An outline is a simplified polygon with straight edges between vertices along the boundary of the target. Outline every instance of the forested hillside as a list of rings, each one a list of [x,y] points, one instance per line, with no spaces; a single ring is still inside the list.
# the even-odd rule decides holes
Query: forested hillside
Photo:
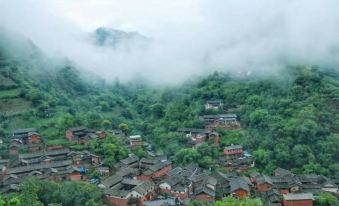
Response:
[[[224,111],[239,114],[242,129],[235,131],[217,130],[222,136],[221,147],[237,142],[249,149],[255,158],[256,167],[269,174],[278,166],[291,169],[298,173],[318,173],[339,178],[339,165],[338,161],[339,151],[339,122],[338,118],[339,82],[338,74],[329,69],[301,66],[290,67],[275,76],[265,77],[253,76],[235,77],[222,73],[215,73],[201,79],[191,79],[182,85],[174,86],[151,86],[146,84],[107,82],[99,78],[89,78],[82,74],[67,59],[57,63],[42,54],[34,45],[27,44],[30,51],[19,57],[12,54],[8,48],[3,47],[0,54],[0,110],[1,126],[0,135],[5,141],[1,151],[4,157],[7,153],[6,145],[11,129],[28,127],[39,127],[45,144],[69,144],[64,137],[64,132],[68,127],[82,125],[97,129],[121,128],[128,134],[142,134],[143,138],[152,144],[153,149],[160,154],[165,152],[175,163],[182,164],[197,162],[205,168],[214,168],[216,160],[222,152],[221,148],[213,147],[204,144],[197,149],[184,148],[185,140],[177,132],[177,128],[188,127],[203,128],[203,124],[199,119],[200,115],[213,113],[213,111],[204,111],[204,104],[207,100],[219,99],[224,102]],[[111,163],[119,159],[112,159]]]

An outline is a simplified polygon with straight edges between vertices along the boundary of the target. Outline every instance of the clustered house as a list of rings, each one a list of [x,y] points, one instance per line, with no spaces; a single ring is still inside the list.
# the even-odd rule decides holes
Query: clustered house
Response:
[[[16,155],[18,154],[20,150],[27,150],[31,152],[38,151],[42,149],[42,145],[40,143],[40,136],[37,129],[35,128],[25,128],[23,129],[18,129],[12,132],[12,135],[10,141],[9,151],[9,155]]]
[[[143,144],[142,140],[141,135],[132,135],[134,136],[129,136],[129,141],[130,147],[134,148],[135,147],[140,146],[144,145]]]
[[[128,157],[119,161],[111,167],[106,167],[101,164],[100,157],[87,151],[73,151],[67,148],[53,148],[43,147],[38,150],[26,150],[26,154],[19,150],[15,152],[10,151],[10,159],[0,159],[0,193],[20,190],[18,186],[23,179],[28,176],[34,176],[40,179],[59,181],[67,180],[72,181],[88,181],[98,187],[104,194],[103,199],[106,204],[114,206],[143,205],[161,205],[160,197],[167,197],[166,202],[171,205],[187,205],[193,200],[204,202],[211,202],[222,199],[226,196],[231,196],[241,199],[252,197],[259,197],[266,206],[297,206],[301,205],[312,206],[315,198],[320,192],[326,192],[339,196],[338,183],[322,175],[311,174],[303,175],[297,175],[286,169],[277,168],[272,175],[261,174],[257,172],[253,172],[248,175],[244,175],[248,168],[253,165],[253,160],[250,154],[240,145],[229,145],[224,148],[222,157],[216,162],[223,171],[204,169],[195,164],[190,164],[185,166],[173,165],[165,155],[151,155],[141,158],[131,153]],[[19,148],[29,145],[40,145],[40,138],[38,131],[34,129],[21,129],[13,132],[11,144],[17,141]],[[199,143],[210,141],[213,146],[218,133],[201,129],[184,128],[178,130],[188,138]],[[82,128],[72,128],[65,135],[71,141],[77,141],[85,135],[95,134],[97,138],[103,138],[97,132]],[[125,143],[132,147],[143,144],[140,136],[133,136]],[[96,170],[101,176],[96,181],[88,180],[88,170]]]
[[[322,175],[310,174],[305,174],[297,175],[288,170],[280,168],[277,168],[274,172],[273,176],[266,175],[255,172],[250,174],[250,179],[252,183],[255,187],[254,188],[258,195],[263,201],[264,205],[285,206],[312,206],[314,198],[321,192],[327,192],[337,196],[339,195],[338,185],[332,180]]]
[[[208,142],[213,144],[217,147],[220,143],[220,134],[214,131],[207,131],[203,129],[191,128],[179,128],[178,131],[179,133],[184,134],[187,139],[187,147],[195,148],[201,144],[201,143]]]
[[[101,166],[100,157],[87,151],[72,151],[67,148],[51,148],[41,145],[40,136],[37,129],[31,128],[14,130],[10,140],[9,151],[9,155],[10,159],[0,159],[0,193],[3,193],[17,190],[20,183],[26,176],[33,176],[39,179],[58,181],[66,180],[75,181],[88,181],[87,172],[89,168],[97,168]]]
[[[200,120],[204,122],[205,126],[205,129],[209,131],[215,131],[218,127],[229,130],[238,129],[240,129],[240,125],[239,118],[236,114],[221,114],[217,115],[204,115],[200,117]]]
[[[194,200],[198,200],[204,202],[210,202],[221,199],[226,196],[230,195],[240,199],[256,196],[261,198],[265,205],[279,206],[290,205],[313,205],[314,197],[321,192],[329,192],[338,196],[338,186],[332,180],[320,175],[296,175],[287,170],[279,168],[275,171],[274,175],[270,176],[254,172],[247,176],[239,175],[235,172],[225,173],[218,171],[212,171],[201,168],[195,164],[191,164],[184,167],[177,166],[162,175],[158,177],[143,177],[145,171],[149,171],[151,167],[158,164],[156,159],[143,159],[136,161],[140,164],[131,164],[131,167],[121,167],[115,175],[103,181],[101,187],[104,188],[106,203],[113,205],[126,205],[137,202],[146,205],[151,205],[156,203],[157,196],[166,196],[173,199],[173,205],[185,205]],[[152,185],[147,192],[142,193],[136,192],[134,188],[139,184]],[[129,184],[133,186],[125,186]],[[125,194],[120,196],[117,194]]]
[[[240,173],[248,171],[250,168],[254,167],[254,161],[251,154],[247,151],[242,149],[244,148],[240,145],[236,145],[232,144],[231,145],[224,147],[223,153],[224,155],[220,157],[218,161],[219,165],[224,167],[227,171],[236,171]]]
[[[206,100],[205,106],[205,110],[221,110],[223,106],[223,104],[221,100],[208,100],[207,102]]]
[[[2,192],[6,192],[17,186],[25,177],[30,176],[34,176],[40,179],[55,180],[53,181],[70,180],[72,181],[77,180],[87,180],[87,168],[92,167],[98,166],[100,162],[99,157],[86,151],[78,152],[71,151],[68,149],[63,149],[61,150],[55,150],[20,154],[15,158],[10,160],[9,164],[2,169],[2,176],[1,180]]]
[[[73,127],[66,130],[66,134],[65,135],[67,139],[71,142],[75,142],[78,144],[86,145],[92,140],[98,138],[103,139],[105,136],[105,132],[101,131],[96,131],[92,129],[90,129],[84,126],[81,126],[77,127]]]

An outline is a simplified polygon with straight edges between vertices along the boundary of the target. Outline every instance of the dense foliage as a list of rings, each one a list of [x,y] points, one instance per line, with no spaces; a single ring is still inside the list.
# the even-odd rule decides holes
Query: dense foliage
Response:
[[[81,182],[68,182],[58,183],[47,181],[38,180],[33,178],[29,178],[23,182],[20,186],[20,193],[12,194],[7,194],[4,198],[0,197],[0,206],[6,205],[11,206],[77,206],[103,206],[102,199],[102,193],[98,190],[96,186]]]
[[[194,201],[189,205],[192,206],[261,206],[263,205],[261,201],[258,199],[245,199],[241,200],[231,197],[227,197],[221,201],[217,201],[214,203],[204,203],[196,201]]]

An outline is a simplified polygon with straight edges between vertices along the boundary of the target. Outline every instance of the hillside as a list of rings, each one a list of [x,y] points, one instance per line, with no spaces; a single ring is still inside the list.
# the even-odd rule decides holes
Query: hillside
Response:
[[[221,73],[215,73],[200,80],[196,80],[176,87],[152,87],[144,84],[126,83],[122,84],[118,82],[108,84],[100,78],[90,81],[69,60],[56,61],[47,57],[29,41],[23,41],[20,47],[29,48],[24,52],[16,53],[16,48],[10,43],[2,44],[0,56],[0,96],[1,136],[6,137],[16,128],[35,127],[39,128],[46,144],[59,142],[65,144],[64,132],[68,127],[82,125],[98,129],[106,128],[103,123],[107,119],[112,128],[118,128],[121,123],[126,123],[129,128],[128,134],[142,134],[143,138],[151,143],[155,151],[160,154],[165,153],[176,163],[181,164],[195,162],[212,168],[222,152],[223,147],[230,144],[241,144],[253,154],[258,169],[270,174],[278,166],[290,169],[298,173],[317,173],[338,177],[339,167],[337,160],[339,148],[338,130],[339,126],[338,114],[339,82],[338,74],[332,70],[298,66],[287,68],[284,73],[268,78],[251,76],[243,77],[234,77]],[[221,146],[217,148],[204,145],[198,150],[185,148],[186,140],[176,131],[180,128],[203,128],[203,124],[199,118],[202,114],[235,113],[240,117],[242,129],[233,131],[217,129],[222,136]],[[205,101],[215,99],[221,100],[224,104],[223,111],[205,111],[204,107]],[[8,150],[2,150],[2,155],[6,156]]]

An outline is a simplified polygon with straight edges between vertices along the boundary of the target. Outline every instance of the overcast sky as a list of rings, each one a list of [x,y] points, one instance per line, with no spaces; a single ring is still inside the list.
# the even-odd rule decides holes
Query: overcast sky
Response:
[[[275,71],[289,64],[316,64],[336,67],[339,62],[339,4],[337,0],[233,0],[53,0],[0,0],[0,24],[29,38],[50,55],[64,55],[76,62],[79,66],[96,72],[102,76],[111,79],[118,77],[124,81],[140,74],[155,81],[179,82],[192,75],[208,73],[218,70],[238,73]],[[101,26],[129,31],[137,31],[146,36],[151,38],[152,42],[148,48],[135,48],[130,51],[117,51],[110,48],[98,49],[88,40],[88,33]]]

